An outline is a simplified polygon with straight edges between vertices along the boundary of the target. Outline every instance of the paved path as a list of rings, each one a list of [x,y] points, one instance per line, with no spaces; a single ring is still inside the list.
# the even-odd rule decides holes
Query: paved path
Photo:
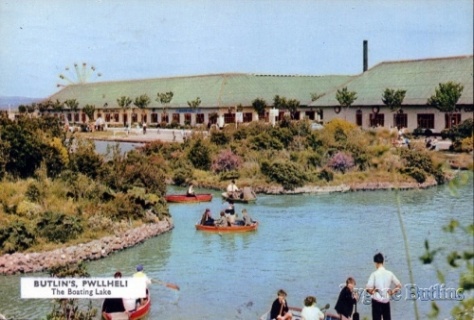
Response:
[[[191,135],[194,131],[194,133],[199,132],[197,131],[178,129],[162,129],[156,128],[148,129],[145,135],[142,130],[143,129],[138,128],[134,129],[130,129],[129,133],[123,128],[108,128],[107,131],[112,133],[112,135],[107,136],[107,140],[125,141],[140,142],[149,142],[157,140],[168,142],[183,142],[186,137]],[[208,131],[202,131],[203,135],[206,136],[208,135]]]

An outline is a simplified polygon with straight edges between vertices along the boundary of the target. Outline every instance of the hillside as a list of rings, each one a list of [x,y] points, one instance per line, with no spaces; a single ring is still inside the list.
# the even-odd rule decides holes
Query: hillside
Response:
[[[10,106],[10,108],[15,109],[20,105],[23,104],[25,105],[40,101],[43,99],[41,98],[32,98],[26,97],[6,96],[0,96],[0,109],[7,110]]]

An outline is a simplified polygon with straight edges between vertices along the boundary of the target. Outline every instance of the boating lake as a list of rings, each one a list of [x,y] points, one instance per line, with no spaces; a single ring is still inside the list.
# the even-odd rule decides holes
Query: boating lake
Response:
[[[423,190],[358,192],[309,195],[259,195],[257,203],[248,205],[236,204],[237,213],[246,207],[251,216],[261,223],[257,232],[242,234],[212,234],[196,231],[194,225],[206,208],[210,208],[215,218],[223,205],[219,192],[196,188],[197,193],[212,192],[214,196],[212,202],[195,204],[169,204],[175,225],[172,231],[149,240],[130,249],[113,254],[104,259],[87,263],[87,268],[92,277],[111,276],[118,270],[130,277],[138,263],[143,264],[149,277],[178,284],[182,290],[178,292],[157,284],[151,286],[152,308],[148,319],[256,319],[270,307],[279,288],[287,290],[289,305],[302,306],[306,295],[315,295],[320,306],[329,303],[332,311],[342,284],[349,275],[357,280],[356,288],[364,288],[370,273],[374,270],[373,255],[380,250],[386,257],[386,268],[393,271],[404,285],[410,283],[403,239],[397,212],[399,203],[408,238],[415,283],[420,289],[437,285],[436,267],[446,274],[446,288],[458,288],[458,272],[452,272],[445,262],[445,253],[454,248],[473,248],[472,236],[445,234],[440,228],[452,219],[458,219],[465,225],[473,222],[473,173],[463,173],[467,178],[454,196],[447,185]],[[41,319],[52,308],[51,300],[20,300],[20,278],[27,276],[47,276],[41,273],[24,275],[0,276],[0,313],[14,319]],[[402,299],[392,302],[393,319],[415,319],[413,301],[404,299],[409,295],[403,286]],[[444,247],[434,265],[422,265],[419,258],[424,252],[424,240],[429,239],[431,248]],[[449,311],[458,302],[449,299],[437,302],[441,309],[441,318],[449,318]],[[417,301],[421,319],[426,319],[432,301]],[[370,317],[370,305],[360,302],[357,308],[362,317]],[[186,190],[171,187],[168,193],[180,193]],[[101,300],[92,300],[98,308]]]

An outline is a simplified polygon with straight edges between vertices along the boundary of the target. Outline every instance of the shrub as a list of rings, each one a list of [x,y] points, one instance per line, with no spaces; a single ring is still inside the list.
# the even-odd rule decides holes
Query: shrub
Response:
[[[7,253],[13,253],[17,251],[22,251],[27,249],[31,247],[36,241],[34,233],[26,226],[24,222],[18,220],[14,222],[7,226],[0,228],[0,252]]]
[[[330,171],[326,169],[324,169],[319,172],[318,177],[319,179],[324,180],[328,182],[332,181],[334,177],[334,174]]]
[[[266,131],[262,133],[257,135],[252,138],[250,142],[251,146],[252,149],[257,150],[267,150],[271,149],[276,150],[281,150],[285,147],[284,146],[281,141],[277,138],[269,135]]]
[[[181,186],[185,185],[186,183],[193,179],[192,169],[185,167],[183,167],[178,169],[174,172],[173,179],[174,184]]]
[[[225,145],[228,143],[229,143],[230,139],[227,134],[223,131],[214,130],[211,132],[210,141],[213,143],[220,146]]]
[[[328,166],[333,169],[341,172],[344,173],[348,170],[354,167],[354,160],[352,156],[352,155],[342,152],[338,152],[333,156],[332,156],[328,163]]]
[[[261,172],[266,176],[272,181],[276,182],[282,185],[284,189],[289,190],[293,190],[297,187],[302,187],[308,179],[303,170],[295,164],[291,162],[286,162],[276,161],[272,163],[265,161],[261,164]]]
[[[197,140],[196,142],[191,148],[188,155],[188,158],[195,168],[204,170],[208,170],[211,164],[210,154],[210,150],[207,146],[203,144],[202,140]]]
[[[25,195],[30,201],[35,203],[39,203],[42,197],[42,194],[39,188],[36,184],[29,184],[26,191]]]
[[[230,150],[224,150],[219,153],[217,157],[213,162],[211,168],[211,170],[217,173],[236,170],[240,168],[242,164],[242,160],[240,156],[237,155]]]
[[[75,239],[77,236],[83,232],[83,228],[81,223],[81,219],[77,217],[68,216],[62,213],[47,211],[43,216],[37,223],[37,229],[39,234],[47,239],[48,241],[58,243],[64,243],[71,239]]]

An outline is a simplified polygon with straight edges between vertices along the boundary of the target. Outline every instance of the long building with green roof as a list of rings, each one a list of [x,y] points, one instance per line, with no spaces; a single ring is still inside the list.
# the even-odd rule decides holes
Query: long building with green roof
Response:
[[[79,113],[68,110],[64,111],[70,121],[85,122],[102,118],[109,125],[129,125],[133,123],[146,123],[150,126],[179,125],[200,125],[215,123],[221,126],[227,123],[257,121],[262,119],[269,121],[274,114],[277,120],[291,113],[284,109],[270,112],[275,96],[296,100],[299,104],[298,110],[290,115],[296,119],[308,118],[315,121],[326,122],[336,118],[342,118],[355,123],[362,127],[404,127],[409,129],[422,128],[439,131],[448,126],[448,122],[457,123],[472,116],[473,104],[473,56],[464,56],[430,59],[383,62],[359,75],[304,76],[296,75],[267,75],[234,73],[158,78],[152,79],[74,84],[69,85],[47,99],[62,102],[75,98],[79,103]],[[459,82],[465,87],[458,102],[459,108],[449,120],[445,114],[427,105],[428,98],[435,93],[435,89],[439,84],[450,81]],[[386,88],[406,90],[406,95],[400,110],[392,111],[382,103],[382,94]],[[116,101],[123,96],[133,99],[145,94],[151,99],[150,103],[145,110],[139,110],[132,103],[129,109],[122,109]],[[357,99],[349,109],[341,108],[335,97],[337,91],[345,87],[357,93]],[[267,110],[259,115],[252,106],[254,99],[263,99],[268,106]],[[164,105],[157,101],[157,93],[173,92],[173,97],[169,104]],[[94,119],[88,119],[82,110],[87,104],[95,107]],[[190,108],[188,103],[197,99],[201,100],[197,109]],[[317,101],[312,101],[312,94],[321,96]]]
[[[325,95],[309,105],[324,109],[326,121],[336,118],[343,117],[364,127],[382,126],[387,127],[404,127],[411,130],[419,128],[439,131],[447,127],[447,115],[432,107],[427,105],[428,100],[434,93],[439,84],[451,81],[459,83],[464,87],[462,94],[457,104],[459,106],[458,111],[451,115],[451,124],[456,124],[473,116],[473,56],[455,57],[400,61],[382,62],[339,88],[335,88],[325,93]],[[382,102],[382,95],[386,88],[397,90],[407,90],[400,110],[391,110]],[[357,98],[349,110],[344,110],[336,99],[336,92],[343,87],[347,87],[348,91],[357,92]]]

